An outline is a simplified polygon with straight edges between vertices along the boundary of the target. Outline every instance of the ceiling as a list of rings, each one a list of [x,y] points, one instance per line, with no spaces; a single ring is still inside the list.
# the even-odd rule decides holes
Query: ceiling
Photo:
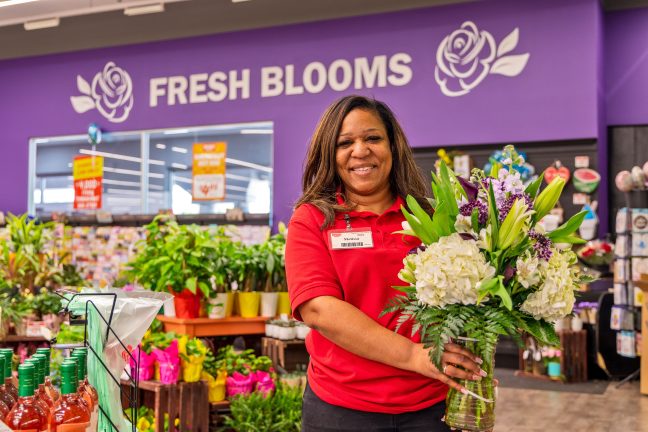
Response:
[[[38,0],[0,8],[0,59],[5,59],[162,40],[225,32],[354,16],[463,2],[487,0],[246,0]],[[130,6],[145,5],[154,3],[165,3],[165,12],[134,16],[125,16],[123,9]],[[606,10],[614,10],[648,6],[648,0],[601,0]],[[61,18],[58,27],[27,31],[23,27],[23,22],[56,17]],[[0,7],[4,3],[23,0],[0,0]]]

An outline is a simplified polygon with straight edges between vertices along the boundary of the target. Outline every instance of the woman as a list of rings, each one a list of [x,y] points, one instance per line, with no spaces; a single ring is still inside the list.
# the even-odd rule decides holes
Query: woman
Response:
[[[398,294],[391,286],[402,285],[397,276],[407,252],[420,243],[416,238],[391,234],[400,229],[404,220],[400,208],[408,194],[424,204],[425,187],[404,134],[393,114],[384,103],[359,96],[346,96],[332,104],[323,115],[311,140],[303,176],[303,194],[290,221],[286,252],[286,271],[294,315],[312,328],[306,342],[311,359],[308,371],[308,386],[304,396],[302,425],[304,431],[449,431],[443,420],[447,386],[463,389],[453,378],[477,380],[486,375],[479,366],[482,361],[458,345],[446,344],[441,372],[429,361],[428,352],[411,332],[411,323],[394,332],[399,315],[394,313],[379,317],[389,299]]]

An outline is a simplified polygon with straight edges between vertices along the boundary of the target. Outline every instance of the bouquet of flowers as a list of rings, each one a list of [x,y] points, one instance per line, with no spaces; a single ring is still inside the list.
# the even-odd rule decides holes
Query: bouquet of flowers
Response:
[[[430,216],[412,196],[406,197],[409,209],[401,208],[407,221],[398,233],[418,237],[423,243],[405,258],[398,277],[408,285],[395,288],[403,292],[390,301],[384,312],[400,312],[399,325],[414,320],[413,332],[420,332],[422,342],[429,346],[431,359],[441,371],[441,360],[445,343],[452,341],[463,344],[483,360],[482,367],[489,375],[480,381],[459,381],[468,390],[466,394],[449,389],[445,422],[453,428],[474,431],[491,430],[494,425],[493,359],[498,335],[510,335],[524,347],[521,335],[526,332],[542,345],[555,346],[560,344],[552,323],[571,313],[575,301],[574,290],[585,277],[579,273],[576,254],[571,251],[571,244],[584,243],[575,234],[586,213],[580,212],[551,233],[545,233],[538,223],[557,203],[565,183],[559,176],[540,192],[543,175],[525,187],[513,166],[525,163],[512,146],[506,146],[504,163],[496,163],[489,174],[475,168],[469,180],[458,177],[442,162],[438,175],[433,173],[432,189],[434,198],[429,200],[434,213]]]
[[[614,258],[613,246],[609,242],[600,240],[594,240],[589,242],[577,251],[578,258],[585,264],[592,267],[601,267],[610,265]]]

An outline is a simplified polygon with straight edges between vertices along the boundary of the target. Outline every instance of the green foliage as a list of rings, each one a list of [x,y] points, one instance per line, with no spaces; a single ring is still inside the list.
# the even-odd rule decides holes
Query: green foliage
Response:
[[[84,328],[81,326],[71,326],[64,323],[61,327],[56,337],[57,343],[64,344],[80,343],[84,341]]]
[[[173,340],[177,340],[178,336],[175,332],[157,332],[151,331],[146,333],[141,343],[142,350],[149,354],[152,352],[153,348],[164,349],[169,347]]]
[[[225,370],[229,376],[236,372],[246,375],[255,371],[262,371],[269,372],[272,367],[272,360],[266,356],[255,356],[254,350],[250,349],[238,352],[233,350],[233,346],[229,345],[219,349],[216,357],[208,354],[204,366],[207,371],[216,376],[213,372],[220,370]]]
[[[58,314],[62,310],[62,306],[61,297],[46,290],[47,289],[42,289],[40,294],[35,296],[33,302],[33,309],[37,311],[42,315],[51,314]]]
[[[231,414],[225,417],[224,426],[221,430],[234,430],[240,432],[296,432],[301,431],[302,389],[286,387],[279,385],[274,393],[267,397],[259,392],[254,392],[248,395],[238,395],[230,400],[230,406]]]
[[[76,287],[85,287],[90,285],[90,283],[82,278],[75,265],[71,264],[63,264],[61,270],[57,272],[52,275],[51,279],[53,283],[59,286]]]

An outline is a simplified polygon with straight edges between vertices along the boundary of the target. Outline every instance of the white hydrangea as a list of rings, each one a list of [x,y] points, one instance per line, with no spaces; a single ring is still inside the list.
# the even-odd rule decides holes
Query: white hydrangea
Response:
[[[420,250],[415,254],[408,255],[404,260],[405,267],[399,275],[401,279],[414,285],[419,301],[432,307],[443,307],[447,305],[460,303],[466,305],[476,304],[478,295],[478,284],[495,276],[495,268],[489,264],[474,240],[464,240],[458,233],[453,233],[428,246],[425,250]]]
[[[552,247],[552,256],[547,265],[541,267],[542,278],[543,280],[537,291],[532,292],[521,306],[520,309],[538,319],[543,319],[553,322],[571,313],[575,300],[574,290],[577,271],[573,265],[575,260],[571,251],[564,252]]]

